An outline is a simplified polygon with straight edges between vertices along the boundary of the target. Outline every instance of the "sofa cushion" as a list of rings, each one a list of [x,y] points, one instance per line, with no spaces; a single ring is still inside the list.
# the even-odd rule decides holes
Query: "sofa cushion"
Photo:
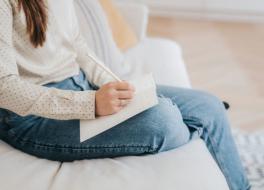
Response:
[[[140,156],[121,157],[113,159],[101,159],[77,161],[70,163],[61,163],[37,158],[23,153],[0,141],[0,189],[7,190],[76,190],[125,190],[173,190],[177,189],[184,190],[228,190],[226,182],[218,167],[210,155],[202,140],[195,140],[190,143],[180,148],[154,155]]]

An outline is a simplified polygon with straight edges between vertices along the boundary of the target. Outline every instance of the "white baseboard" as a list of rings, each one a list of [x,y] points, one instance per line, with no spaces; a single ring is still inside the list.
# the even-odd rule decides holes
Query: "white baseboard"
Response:
[[[186,10],[182,10],[162,9],[152,8],[151,6],[150,11],[151,15],[157,16],[168,17],[175,17],[186,18],[195,19],[210,20],[225,21],[229,21],[250,22],[255,22],[264,23],[264,13],[262,14],[258,14],[239,12],[235,12],[237,13],[232,12],[218,11],[208,11]]]

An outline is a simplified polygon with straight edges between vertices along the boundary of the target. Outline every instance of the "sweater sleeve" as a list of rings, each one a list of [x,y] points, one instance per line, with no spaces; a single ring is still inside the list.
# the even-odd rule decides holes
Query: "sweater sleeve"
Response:
[[[49,88],[23,81],[19,76],[16,61],[15,51],[13,45],[12,37],[13,25],[13,16],[12,7],[9,0],[0,0],[0,107],[14,112],[22,116],[31,115],[36,115],[48,118],[61,120],[80,119],[95,119],[95,91],[83,91],[79,92],[67,90],[61,90],[53,88]]]

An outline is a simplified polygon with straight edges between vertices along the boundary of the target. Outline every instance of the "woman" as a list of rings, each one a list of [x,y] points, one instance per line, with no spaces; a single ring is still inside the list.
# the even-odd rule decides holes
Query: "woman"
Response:
[[[154,107],[143,112],[111,129],[80,144],[79,133],[80,119],[94,119],[98,116],[103,116],[117,113],[133,99],[134,87],[127,82],[118,82],[101,67],[100,62],[89,50],[81,36],[74,9],[73,0],[47,0],[0,0],[0,94],[1,120],[0,135],[1,139],[23,152],[43,158],[60,161],[70,161],[84,159],[122,156],[127,155],[140,155],[148,153],[156,153],[176,148],[199,136],[204,140],[209,150],[221,169],[226,178],[231,190],[245,190],[250,188],[242,167],[236,148],[230,133],[230,129],[225,110],[220,100],[213,96],[204,92],[165,86],[157,86],[157,92],[159,96],[159,104]]]

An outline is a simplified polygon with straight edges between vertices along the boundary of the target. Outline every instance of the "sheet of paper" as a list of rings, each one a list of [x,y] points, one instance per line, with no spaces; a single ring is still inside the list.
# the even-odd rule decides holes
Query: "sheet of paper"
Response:
[[[128,105],[119,112],[113,115],[99,117],[93,120],[80,120],[80,141],[82,142],[91,138],[107,130],[128,119],[143,111],[152,107],[158,104],[158,100],[156,92],[156,86],[152,74],[148,74],[137,80],[129,81],[136,87],[135,95],[130,104]]]

